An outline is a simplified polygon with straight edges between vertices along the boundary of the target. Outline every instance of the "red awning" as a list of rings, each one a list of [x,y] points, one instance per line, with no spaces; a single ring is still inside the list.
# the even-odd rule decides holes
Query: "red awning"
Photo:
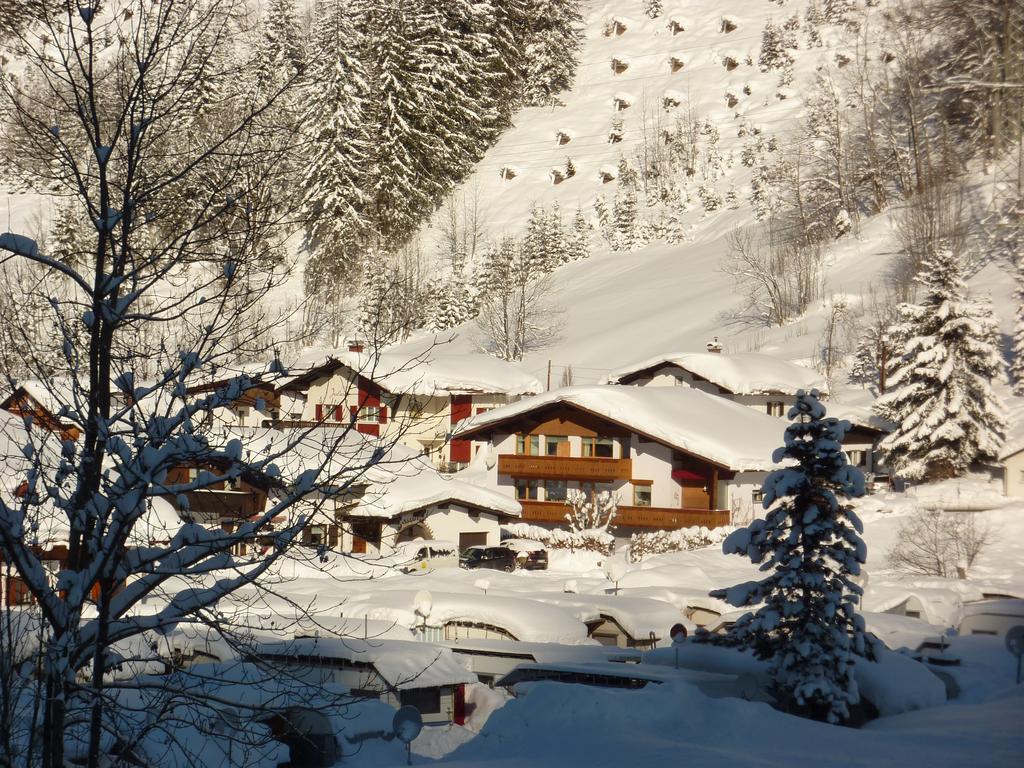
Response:
[[[671,472],[671,477],[677,480],[698,481],[705,482],[709,479],[688,469],[676,469]]]

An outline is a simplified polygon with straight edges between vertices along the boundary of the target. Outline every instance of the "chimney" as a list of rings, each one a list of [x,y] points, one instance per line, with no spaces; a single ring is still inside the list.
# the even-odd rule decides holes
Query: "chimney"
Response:
[[[722,350],[722,347],[718,340],[717,336],[712,340],[714,341],[706,343],[706,348],[709,353],[721,354]]]

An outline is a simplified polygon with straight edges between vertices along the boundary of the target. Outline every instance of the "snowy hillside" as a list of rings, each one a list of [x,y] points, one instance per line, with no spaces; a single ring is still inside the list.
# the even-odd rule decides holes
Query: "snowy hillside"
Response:
[[[711,213],[705,211],[693,188],[686,190],[685,241],[674,246],[660,240],[633,252],[613,252],[595,233],[593,257],[557,269],[551,303],[561,310],[559,338],[547,348],[527,354],[524,366],[535,376],[556,386],[569,366],[576,383],[597,382],[614,369],[668,351],[699,351],[716,335],[727,352],[760,351],[812,365],[821,357],[819,340],[832,303],[842,299],[856,316],[870,293],[882,289],[896,250],[892,210],[860,222],[859,231],[834,241],[826,248],[821,295],[802,317],[778,327],[737,324],[728,317],[741,301],[735,278],[722,272],[730,232],[755,223],[749,200],[751,169],[740,160],[754,130],[784,146],[805,116],[804,98],[817,71],[834,65],[837,57],[857,42],[837,27],[822,27],[823,46],[795,49],[793,85],[781,89],[778,70],[763,72],[757,64],[764,24],[803,14],[808,3],[790,2],[782,5],[754,0],[705,0],[667,4],[660,18],[647,18],[642,0],[592,3],[586,15],[586,39],[574,88],[561,96],[565,106],[526,109],[515,116],[515,124],[489,152],[460,192],[480,200],[485,237],[523,233],[531,208],[557,203],[565,219],[578,208],[595,224],[594,200],[613,197],[616,185],[602,174],[615,169],[621,156],[634,163],[638,152],[681,112],[712,122],[720,135],[721,175],[713,184],[727,204]],[[1005,333],[1012,327],[1012,284],[1002,266],[990,263],[971,279],[974,292],[991,295]],[[471,321],[460,328],[452,344],[457,351],[480,347],[481,332]],[[564,169],[569,158],[576,174],[554,184],[552,168]],[[622,120],[622,142],[608,142],[615,120]],[[403,351],[422,350],[426,334],[404,346]],[[737,64],[730,71],[723,62],[729,57]],[[843,399],[859,399],[859,389]],[[427,239],[437,235],[436,227],[426,232]],[[985,184],[974,189],[983,199]]]

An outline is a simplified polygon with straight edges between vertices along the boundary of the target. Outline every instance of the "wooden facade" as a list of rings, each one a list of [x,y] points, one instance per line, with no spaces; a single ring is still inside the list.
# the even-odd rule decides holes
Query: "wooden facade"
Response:
[[[24,388],[19,387],[0,404],[0,408],[21,417],[31,417],[33,423],[50,432],[60,435],[63,440],[77,441],[81,434],[80,428],[71,424],[61,422],[57,415],[52,413],[27,392]]]
[[[676,529],[695,525],[713,527],[729,524],[731,512],[719,485],[734,478],[736,473],[721,465],[670,446],[600,415],[568,403],[551,404],[469,433],[466,437],[487,437],[500,448],[495,469],[498,487],[513,486],[522,507],[522,521],[548,526],[564,525],[567,508],[563,498],[547,498],[550,482],[561,484],[563,494],[570,483],[586,490],[605,485],[621,495],[615,524],[621,528]],[[609,455],[592,455],[600,443]],[[674,499],[677,506],[665,505]]]

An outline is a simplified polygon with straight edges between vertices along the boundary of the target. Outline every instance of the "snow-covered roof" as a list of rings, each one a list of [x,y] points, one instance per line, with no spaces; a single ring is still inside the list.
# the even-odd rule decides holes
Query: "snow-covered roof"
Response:
[[[612,371],[603,382],[613,384],[634,374],[666,366],[677,366],[736,395],[769,394],[795,395],[798,390],[817,389],[822,392],[827,392],[827,383],[816,371],[773,356],[759,353],[738,353],[734,354],[703,352],[658,355]]]
[[[457,425],[456,434],[467,435],[495,429],[498,425],[530,412],[553,405],[564,404],[597,415],[664,444],[735,471],[766,471],[778,466],[772,461],[773,451],[783,443],[784,426],[780,420],[739,404],[692,388],[674,387],[638,387],[599,385],[563,388],[532,397],[473,416]]]
[[[347,637],[316,637],[260,643],[255,650],[258,654],[268,656],[296,656],[305,660],[309,658],[338,659],[371,665],[388,685],[397,690],[405,690],[475,682],[478,678],[455,659],[450,649],[422,642],[378,639],[364,640]]]
[[[409,447],[359,433],[343,427],[325,427],[303,431],[254,428],[226,427],[221,432],[221,440],[238,439],[243,447],[243,457],[253,461],[272,458],[283,478],[293,479],[308,471],[315,471],[321,481],[318,485],[338,486],[349,483],[362,489],[359,505],[359,515],[389,518],[448,501],[508,516],[519,516],[522,508],[517,501],[488,487],[454,476],[442,475],[420,453]]]
[[[340,364],[394,394],[421,395],[433,396],[438,395],[487,393],[511,395],[535,394],[544,388],[536,378],[526,373],[515,364],[488,355],[478,354],[429,354],[414,358],[392,353],[375,354],[333,349],[309,350],[297,359],[291,367],[291,374],[278,388],[285,389],[293,382],[311,373]]]
[[[431,592],[431,608],[426,620],[427,626],[442,626],[448,623],[460,621],[488,624],[505,630],[518,640],[529,642],[550,642],[574,645],[587,642],[586,627],[568,610],[552,605],[543,604],[531,599],[472,593]],[[363,617],[392,622],[402,626],[414,627],[423,624],[424,618],[416,613],[417,591],[401,589],[373,590],[350,595],[344,606],[346,617]]]

